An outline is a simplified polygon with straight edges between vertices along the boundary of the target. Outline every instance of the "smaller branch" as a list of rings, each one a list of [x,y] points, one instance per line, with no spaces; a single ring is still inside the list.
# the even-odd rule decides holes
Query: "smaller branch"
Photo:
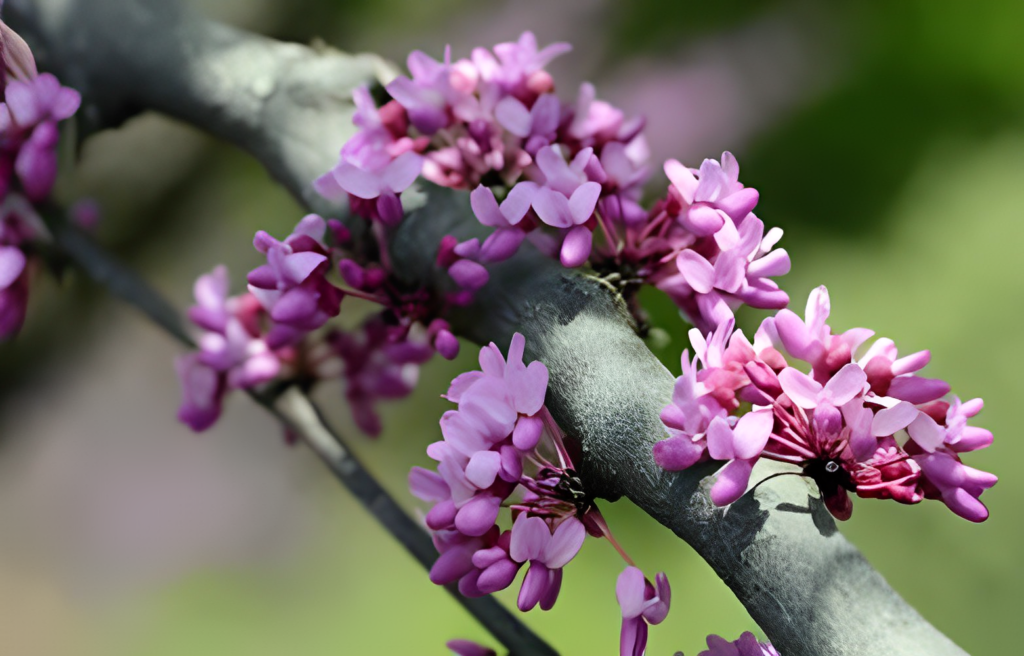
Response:
[[[254,400],[290,429],[316,453],[337,479],[390,534],[426,569],[430,569],[437,557],[437,552],[427,532],[409,516],[345,445],[343,438],[328,426],[318,409],[304,392],[294,385],[287,385],[269,392],[248,392]],[[133,270],[115,259],[78,228],[65,224],[51,225],[57,247],[97,283],[122,300],[140,310],[152,321],[184,345],[192,347],[194,342],[185,330],[179,313]],[[470,598],[462,596],[453,584],[445,589],[510,652],[510,656],[556,656],[557,652],[492,597]]]

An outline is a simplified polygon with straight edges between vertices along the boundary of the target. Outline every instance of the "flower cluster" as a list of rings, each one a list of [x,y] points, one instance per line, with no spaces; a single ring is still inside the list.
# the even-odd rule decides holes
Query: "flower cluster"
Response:
[[[761,457],[795,465],[816,482],[831,513],[841,521],[851,517],[850,491],[861,497],[888,499],[911,505],[926,498],[942,500],[955,514],[978,523],[989,515],[979,496],[998,481],[994,475],[963,465],[959,454],[987,447],[993,441],[991,432],[966,423],[983,408],[981,399],[962,402],[956,397],[944,399],[950,390],[947,382],[917,375],[930,360],[930,352],[923,351],[900,357],[892,341],[884,338],[864,347],[874,332],[859,327],[834,335],[826,322],[831,307],[827,290],[822,286],[810,294],[804,319],[787,309],[763,321],[751,344],[729,319],[706,337],[694,328],[690,335],[696,357],[683,353],[683,375],[677,379],[671,404],[662,411],[662,419],[671,436],[655,445],[654,456],[660,466],[677,471],[709,459],[723,462],[710,492],[717,506],[732,503],[745,493],[753,466]],[[753,409],[739,418],[731,415],[745,402]],[[791,365],[792,361],[803,361],[810,374]]]
[[[707,640],[708,649],[701,652],[697,656],[781,656],[770,643],[760,643],[752,633],[746,631],[735,641],[728,641],[716,635],[708,635]]]
[[[19,331],[26,315],[30,275],[38,258],[33,252],[32,244],[48,239],[49,234],[34,206],[50,197],[57,171],[58,123],[74,114],[80,105],[80,96],[76,91],[62,86],[52,74],[38,74],[33,54],[21,38],[0,20],[0,53],[3,59],[0,84],[3,100],[0,104],[0,339],[10,338]]]
[[[227,269],[222,266],[198,279],[194,289],[196,304],[189,310],[190,321],[203,331],[199,339],[199,351],[179,358],[176,365],[184,396],[178,417],[196,431],[207,429],[219,416],[224,395],[230,389],[251,389],[279,377],[304,385],[340,375],[357,424],[368,435],[378,435],[382,425],[375,406],[379,400],[405,397],[415,386],[419,366],[437,352],[450,359],[458,353],[458,343],[444,320],[430,317],[435,312],[431,297],[421,292],[405,293],[381,265],[361,266],[341,247],[349,241],[348,231],[339,223],[311,214],[303,218],[283,241],[259,230],[253,246],[267,261],[248,273],[248,293],[230,297]],[[385,308],[352,331],[327,325],[340,314],[342,299],[349,295],[379,304]]]
[[[366,218],[394,227],[403,219],[399,195],[419,176],[439,185],[470,191],[473,215],[493,232],[485,239],[442,243],[439,261],[464,290],[475,291],[489,280],[485,264],[508,259],[525,239],[571,268],[590,262],[599,273],[616,277],[624,286],[651,283],[668,292],[693,324],[706,331],[719,323],[741,304],[774,309],[784,307],[789,299],[770,278],[788,273],[790,260],[784,250],[772,250],[782,234],[778,229],[767,231],[753,212],[759,194],[738,181],[739,166],[732,155],[724,152],[721,162],[709,159],[692,171],[673,159],[663,165],[671,184],[665,197],[646,211],[639,202],[650,171],[642,121],[596,98],[594,86],[584,82],[574,102],[560,100],[545,65],[571,48],[560,42],[539,50],[531,32],[524,32],[517,41],[474,50],[470,58],[453,61],[448,50],[442,63],[417,50],[407,58],[411,77],[398,77],[385,88],[391,99],[378,108],[368,88],[355,91],[357,135],[344,145],[338,165],[316,181],[316,187],[327,199],[349,198],[353,210]]]
[[[454,380],[445,397],[458,404],[458,409],[445,413],[440,422],[444,440],[428,446],[427,454],[438,463],[436,470],[414,467],[409,480],[413,495],[434,504],[424,518],[440,554],[429,575],[438,586],[456,582],[465,596],[480,596],[510,587],[522,567],[529,566],[520,588],[517,605],[524,612],[536,606],[548,611],[556,602],[562,583],[562,568],[577,555],[587,534],[607,538],[617,547],[607,525],[575,473],[561,433],[544,404],[549,372],[541,362],[524,363],[525,338],[515,333],[506,360],[494,343],[480,350],[480,370],[462,374]],[[623,636],[630,635],[630,655],[634,646],[646,643],[646,623],[659,623],[668,611],[670,591],[663,573],[657,576],[657,589],[647,590],[641,571],[631,566],[616,587],[624,617]],[[505,504],[511,508],[511,528],[503,530],[498,526],[500,510]]]

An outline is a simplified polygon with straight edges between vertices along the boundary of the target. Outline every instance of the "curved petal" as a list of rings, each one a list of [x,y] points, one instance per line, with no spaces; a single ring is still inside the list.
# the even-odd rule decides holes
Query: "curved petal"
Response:
[[[573,226],[573,221],[568,199],[562,194],[547,187],[542,187],[537,190],[532,203],[535,212],[542,222],[550,226],[558,228],[567,228]]]
[[[737,459],[750,459],[759,455],[764,449],[770,436],[774,423],[774,413],[769,409],[750,412],[740,418],[733,430],[733,448]]]
[[[380,195],[382,187],[380,179],[372,173],[347,163],[343,163],[334,169],[333,173],[336,183],[347,192],[359,198],[366,199],[374,199]]]
[[[678,254],[676,262],[681,273],[686,281],[697,293],[704,294],[709,293],[713,287],[715,276],[714,267],[702,256],[691,250],[684,250]]]
[[[746,491],[753,465],[753,460],[733,460],[720,470],[712,487],[710,495],[714,505],[721,506],[731,504],[740,498]]]
[[[786,394],[797,406],[806,409],[814,409],[818,404],[818,398],[823,389],[821,385],[805,374],[794,368],[788,367],[778,374],[779,383]]]
[[[916,407],[907,402],[901,402],[890,408],[884,408],[874,415],[871,424],[871,434],[876,437],[883,437],[890,436],[898,431],[907,427],[915,420],[920,412]]]
[[[713,419],[708,427],[706,435],[708,452],[711,458],[718,460],[730,460],[735,457],[733,438],[733,432],[728,423],[723,417],[719,416]]]
[[[639,617],[642,611],[645,600],[645,593],[646,583],[645,578],[641,570],[633,566],[629,566],[618,576],[616,584],[616,598],[622,612],[623,617],[629,619]]]
[[[545,548],[541,559],[549,569],[558,569],[564,566],[577,555],[586,537],[586,530],[582,522],[574,517],[570,517],[561,523],[555,530]]]
[[[592,248],[593,234],[586,226],[576,225],[566,235],[560,251],[560,261],[565,268],[574,268],[585,263],[590,256]]]
[[[823,396],[831,400],[833,405],[840,406],[848,402],[862,392],[867,382],[867,375],[861,367],[855,363],[851,363],[842,367],[828,382],[824,387]]]
[[[527,517],[525,513],[519,515],[512,528],[509,550],[510,557],[517,562],[523,563],[532,560],[540,560],[551,538],[551,533],[545,521],[538,517]]]
[[[520,101],[512,96],[506,96],[494,107],[494,117],[502,127],[517,137],[524,138],[530,135],[533,121],[530,110]]]

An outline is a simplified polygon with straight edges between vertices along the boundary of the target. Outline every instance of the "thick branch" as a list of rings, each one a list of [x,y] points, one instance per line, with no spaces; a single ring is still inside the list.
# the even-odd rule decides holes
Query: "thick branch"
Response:
[[[666,474],[653,464],[650,446],[665,434],[657,416],[670,397],[673,379],[637,336],[621,303],[581,273],[568,271],[530,251],[494,269],[491,282],[477,305],[455,320],[462,334],[476,341],[506,343],[515,329],[524,332],[533,357],[544,360],[552,374],[549,405],[561,425],[581,443],[585,484],[605,497],[626,496],[689,543],[713,566],[784,655],[797,656],[885,654],[942,656],[964,653],[905,603],[844,538],[806,485],[794,476],[773,480],[725,511],[713,508],[699,482],[706,471]],[[309,180],[333,164],[350,111],[342,100],[354,81],[373,72],[373,60],[323,54],[210,25],[179,10],[168,0],[37,0],[38,11],[28,11],[29,0],[8,0],[10,7],[22,9],[23,28],[49,48],[53,64],[96,100],[100,119],[138,107],[151,107],[195,123],[253,152],[274,175],[313,209],[323,205],[309,194]],[[434,188],[394,237],[392,254],[401,276],[426,282],[440,235],[474,230],[466,195]]]

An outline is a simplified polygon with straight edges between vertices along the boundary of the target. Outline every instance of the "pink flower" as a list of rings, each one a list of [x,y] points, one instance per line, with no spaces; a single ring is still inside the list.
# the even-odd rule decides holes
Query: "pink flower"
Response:
[[[620,635],[620,656],[643,656],[648,638],[648,624],[660,624],[667,616],[671,599],[671,590],[665,573],[658,573],[653,586],[638,568],[629,565],[619,576],[616,585],[616,597],[622,612],[622,625]]]
[[[708,453],[712,459],[730,461],[718,473],[711,491],[712,501],[719,506],[727,505],[737,500],[746,490],[752,469],[767,444],[773,428],[774,417],[771,409],[750,412],[739,419],[733,428],[723,417],[716,417],[710,424],[707,434]]]
[[[713,420],[727,415],[727,411],[707,391],[703,384],[698,380],[697,357],[690,361],[688,352],[684,351],[682,358],[683,374],[676,380],[671,403],[662,410],[661,419],[670,432],[670,437],[655,444],[653,454],[658,465],[670,471],[685,469],[705,459],[707,446],[705,433]]]
[[[282,242],[262,231],[258,232],[254,240],[255,248],[267,256],[267,264],[259,266],[248,274],[249,289],[276,323],[293,330],[277,332],[295,342],[304,333],[317,329],[339,313],[343,292],[325,279],[331,265],[323,240],[327,223],[320,217],[312,213],[301,220],[291,235]]]
[[[496,652],[493,650],[468,640],[458,639],[447,641],[446,647],[458,656],[496,656]]]
[[[708,650],[703,651],[697,656],[781,656],[769,643],[759,643],[754,635],[749,632],[744,632],[737,641],[730,642],[716,635],[708,635],[707,640]]]
[[[202,363],[198,354],[194,353],[178,357],[175,362],[175,367],[182,391],[182,401],[177,418],[197,432],[205,430],[214,424],[220,415],[224,390],[223,378],[216,370]]]
[[[952,511],[972,521],[984,521],[989,513],[978,497],[997,482],[996,476],[963,465],[958,454],[986,447],[993,441],[991,432],[967,424],[984,406],[979,398],[966,403],[935,400],[935,395],[949,389],[915,375],[930,359],[927,350],[899,359],[891,340],[878,340],[857,363],[852,361],[856,350],[873,333],[859,328],[834,336],[826,322],[830,301],[823,286],[811,294],[805,321],[785,309],[762,323],[751,345],[729,320],[706,337],[695,328],[689,338],[698,356],[692,363],[684,356],[682,376],[678,377],[672,404],[663,410],[661,419],[672,436],[654,445],[654,458],[659,465],[670,470],[685,469],[708,457],[729,462],[718,472],[710,497],[717,506],[733,502],[745,492],[754,462],[762,457],[799,466],[801,474],[815,481],[830,512],[839,520],[848,519],[853,511],[849,493],[913,505],[926,498],[943,500]],[[790,366],[773,346],[777,344],[813,364],[812,376]],[[740,407],[740,399],[753,403],[755,409],[738,419],[726,416]],[[889,382],[902,379],[896,395]]]
[[[758,192],[754,189],[745,187],[738,181],[739,167],[735,158],[730,152],[723,152],[721,163],[712,159],[705,159],[697,173],[685,167],[675,159],[665,162],[664,170],[671,182],[670,192],[682,201],[683,209],[679,215],[679,222],[696,236],[710,236],[722,228],[727,220],[732,220],[738,225],[755,207],[759,199]]]
[[[561,570],[578,552],[586,536],[586,530],[580,521],[572,517],[567,518],[552,531],[544,520],[520,514],[513,526],[509,554],[514,561],[521,563],[529,562],[530,566],[521,588],[517,603],[520,611],[528,611],[539,603],[542,610],[548,610],[555,604],[561,585],[562,575]]]

